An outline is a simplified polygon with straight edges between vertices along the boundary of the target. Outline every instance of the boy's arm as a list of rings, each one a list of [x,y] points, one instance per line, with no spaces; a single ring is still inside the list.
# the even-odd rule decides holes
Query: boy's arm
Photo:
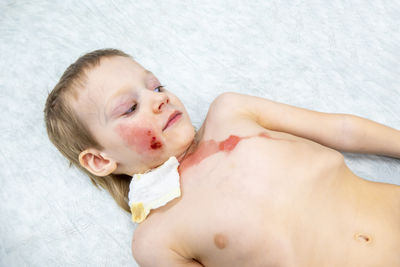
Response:
[[[345,137],[343,140],[343,147],[346,148],[342,151],[365,153],[389,156],[391,157],[400,158],[400,131],[373,121],[352,115],[342,115],[343,133]]]
[[[326,113],[318,112],[292,106],[257,97],[233,93],[225,93],[218,97],[216,101],[220,103],[222,107],[232,107],[241,114],[247,115],[256,121],[263,127],[271,130],[289,133],[301,137],[306,138],[335,149],[347,152],[369,153],[390,156],[400,158],[400,131],[366,119],[351,115]]]
[[[193,261],[188,262],[190,261],[184,262],[184,261],[171,258],[161,258],[157,256],[153,255],[151,259],[137,259],[135,258],[140,267],[157,267],[161,266],[180,267],[202,267],[203,265]]]
[[[151,241],[149,242],[146,241],[139,244],[132,244],[132,254],[137,263],[142,267],[157,267],[161,266],[182,267],[203,267],[205,266],[193,260],[189,260],[183,257],[173,250],[166,247],[164,248],[157,246],[152,246]]]

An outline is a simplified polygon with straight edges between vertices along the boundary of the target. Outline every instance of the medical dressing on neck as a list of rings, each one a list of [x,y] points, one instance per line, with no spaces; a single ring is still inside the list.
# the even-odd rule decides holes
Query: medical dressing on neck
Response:
[[[161,207],[167,204],[167,203],[181,195],[180,184],[180,179],[178,171],[179,161],[174,157],[170,157],[167,161],[158,167],[142,174],[134,174],[131,181],[128,198],[129,198],[129,205],[132,215],[132,221],[136,223],[140,223],[146,219],[151,210]]]

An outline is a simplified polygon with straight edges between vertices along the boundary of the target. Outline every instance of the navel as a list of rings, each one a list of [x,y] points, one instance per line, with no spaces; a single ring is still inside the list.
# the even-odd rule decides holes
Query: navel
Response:
[[[227,246],[228,242],[228,240],[226,236],[220,233],[218,233],[214,235],[214,244],[215,244],[217,248],[222,249],[223,249]]]
[[[354,235],[354,239],[359,242],[362,242],[367,244],[372,242],[372,237],[370,235],[363,233],[357,233]]]

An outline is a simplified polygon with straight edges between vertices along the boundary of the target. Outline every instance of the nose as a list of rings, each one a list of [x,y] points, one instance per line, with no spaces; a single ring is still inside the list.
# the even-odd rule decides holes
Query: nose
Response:
[[[165,105],[169,103],[169,97],[164,93],[155,93],[155,94],[152,106],[153,112],[158,113],[160,113],[165,107]]]

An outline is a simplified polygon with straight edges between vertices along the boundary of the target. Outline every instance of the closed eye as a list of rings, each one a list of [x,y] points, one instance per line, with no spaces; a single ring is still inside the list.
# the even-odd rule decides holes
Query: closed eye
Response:
[[[130,107],[123,115],[128,115],[136,110],[137,106],[137,103],[136,103]]]
[[[163,92],[164,91],[164,87],[166,86],[161,85],[157,87],[153,90],[156,92]]]

